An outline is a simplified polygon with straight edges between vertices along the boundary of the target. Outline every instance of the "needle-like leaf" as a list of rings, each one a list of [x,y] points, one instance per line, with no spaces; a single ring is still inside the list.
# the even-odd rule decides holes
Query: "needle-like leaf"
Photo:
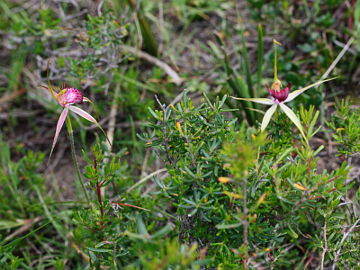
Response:
[[[273,104],[266,112],[263,118],[261,126],[261,131],[264,131],[269,123],[270,120],[275,111],[276,111],[278,104]]]
[[[283,103],[291,101],[299,95],[306,91],[307,90],[313,87],[315,87],[327,81],[329,81],[335,79],[336,77],[328,79],[319,81],[305,87],[298,90],[294,91],[289,94],[287,98]]]
[[[283,103],[280,103],[279,105],[280,107],[284,112],[296,126],[300,131],[305,140],[306,140],[306,137],[303,131],[303,129],[300,121],[293,111],[287,106]]]
[[[110,145],[111,145],[111,143],[106,133],[99,123],[97,122],[95,118],[90,115],[90,114],[83,110],[77,107],[73,106],[69,106],[69,109],[75,113],[79,115],[89,121],[97,125],[106,137]]]
[[[57,123],[56,131],[55,134],[54,138],[53,143],[49,157],[49,161],[51,157],[51,156],[57,141],[61,130],[67,116],[68,112],[68,108],[66,106],[62,112]]]
[[[236,100],[241,100],[253,102],[261,104],[270,105],[271,105],[275,104],[273,100],[266,98],[239,98],[231,96],[231,98],[235,99]]]

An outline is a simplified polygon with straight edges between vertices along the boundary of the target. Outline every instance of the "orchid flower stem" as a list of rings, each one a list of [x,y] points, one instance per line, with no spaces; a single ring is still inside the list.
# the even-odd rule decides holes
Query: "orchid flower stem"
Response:
[[[87,202],[90,206],[90,202],[89,197],[85,188],[85,186],[82,179],[78,163],[76,156],[75,149],[74,139],[73,135],[73,131],[71,121],[69,116],[67,116],[66,119],[66,124],[69,136],[71,147],[71,151],[74,164],[77,176],[79,180],[85,196]]]
[[[277,47],[278,43],[274,41],[274,82],[278,81],[277,66]]]

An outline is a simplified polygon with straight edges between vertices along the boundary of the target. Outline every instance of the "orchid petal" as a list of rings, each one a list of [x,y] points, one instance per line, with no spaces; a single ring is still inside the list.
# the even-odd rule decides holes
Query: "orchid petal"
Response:
[[[283,102],[287,102],[291,101],[299,95],[306,91],[307,90],[313,87],[315,87],[327,81],[329,81],[335,79],[336,77],[328,79],[324,80],[321,80],[310,85],[295,91],[291,92],[288,96],[286,100]]]
[[[278,105],[279,104],[273,104],[266,112],[263,118],[261,126],[261,131],[264,131],[269,123],[272,116],[276,110]]]
[[[300,121],[293,111],[287,106],[283,103],[279,103],[280,107],[284,112],[290,119],[300,131],[303,137],[306,139],[306,137],[303,131],[303,129]]]
[[[275,104],[273,100],[266,98],[242,98],[232,97],[232,96],[230,97],[237,100],[241,100],[253,102],[267,105],[271,105]]]
[[[68,112],[68,108],[64,108],[64,109],[61,114],[57,123],[57,125],[55,134],[52,146],[49,157],[49,161],[51,157],[51,156],[57,141],[61,130],[67,116]]]
[[[90,114],[83,110],[77,107],[73,106],[69,106],[69,109],[75,113],[79,115],[89,121],[93,123],[97,124],[97,122],[95,118],[90,115]]]
[[[106,133],[99,123],[97,122],[95,118],[90,115],[90,114],[83,110],[77,107],[73,106],[69,106],[69,109],[75,113],[79,115],[89,121],[97,125],[106,137],[110,145],[111,145],[111,143]]]
[[[58,95],[53,89],[53,87],[50,83],[49,87],[50,85],[49,89],[51,94],[57,102],[58,100]]]
[[[47,66],[47,73],[48,83],[48,87],[45,88],[48,89],[55,100],[58,101],[58,95],[57,93],[53,91],[53,86],[52,86],[50,81],[49,78],[49,71],[50,59],[48,59]]]
[[[41,87],[42,87],[50,92],[53,98],[58,101],[58,93],[57,93],[51,88],[53,88],[50,84],[49,86],[51,87],[45,86],[42,85]]]
[[[88,102],[92,104],[93,106],[94,104],[89,98],[85,97],[83,97],[83,102]]]

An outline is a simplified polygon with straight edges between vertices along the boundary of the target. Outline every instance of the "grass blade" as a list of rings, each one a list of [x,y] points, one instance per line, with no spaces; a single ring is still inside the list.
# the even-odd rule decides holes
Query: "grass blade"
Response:
[[[240,76],[238,76],[235,70],[231,67],[230,63],[229,58],[224,48],[222,48],[222,49],[224,56],[224,66],[228,77],[227,81],[231,89],[233,90],[234,94],[241,97],[250,98],[250,96],[247,88],[246,85]],[[254,112],[245,108],[249,107],[247,108],[253,108],[253,106],[250,102],[246,102],[243,104],[241,104],[243,110],[244,110],[247,120],[251,126],[252,125],[253,125],[255,121]]]
[[[253,85],[251,75],[251,70],[249,56],[245,40],[242,33],[242,45],[241,54],[244,60],[244,65],[246,78],[246,82],[248,90],[248,94],[252,97],[254,97]],[[256,109],[256,106],[255,107]]]

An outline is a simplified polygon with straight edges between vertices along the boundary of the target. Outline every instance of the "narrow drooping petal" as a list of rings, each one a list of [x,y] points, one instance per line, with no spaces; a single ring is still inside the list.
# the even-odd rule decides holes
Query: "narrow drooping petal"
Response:
[[[329,81],[334,79],[336,78],[329,78],[331,79],[322,80],[314,83],[298,90],[294,91],[289,94],[287,98],[284,102],[288,102],[291,101],[299,95],[301,94],[307,90],[313,87],[315,87],[327,81]]]
[[[95,118],[93,117],[88,113],[80,108],[73,106],[69,106],[69,109],[75,113],[79,115],[89,121],[93,123],[97,124],[97,122]]]
[[[58,100],[58,95],[53,89],[53,87],[50,83],[49,88],[49,90],[52,95],[55,99],[56,100]]]
[[[253,102],[261,104],[269,105],[273,105],[274,103],[274,101],[270,99],[266,98],[242,98],[232,97],[232,96],[230,97],[237,100],[241,100]]]
[[[277,106],[278,106],[277,104],[273,104],[266,112],[263,118],[261,126],[261,131],[264,131],[269,123],[272,116],[276,110]]]
[[[56,131],[55,134],[51,150],[49,157],[49,161],[51,157],[51,156],[57,141],[61,130],[67,116],[68,112],[68,108],[66,106],[62,112],[57,123]]]
[[[306,141],[306,137],[303,131],[303,129],[300,121],[293,111],[283,103],[279,103],[280,107],[284,112],[290,119],[300,131]]]
[[[58,101],[58,95],[53,89],[53,87],[50,83],[49,86],[40,86],[42,87],[50,92],[53,98]]]
[[[95,118],[90,115],[90,114],[83,110],[77,107],[73,106],[69,106],[69,109],[75,113],[79,115],[89,121],[97,125],[106,137],[108,141],[110,144],[111,146],[111,143],[106,133],[100,125],[96,120]]]

